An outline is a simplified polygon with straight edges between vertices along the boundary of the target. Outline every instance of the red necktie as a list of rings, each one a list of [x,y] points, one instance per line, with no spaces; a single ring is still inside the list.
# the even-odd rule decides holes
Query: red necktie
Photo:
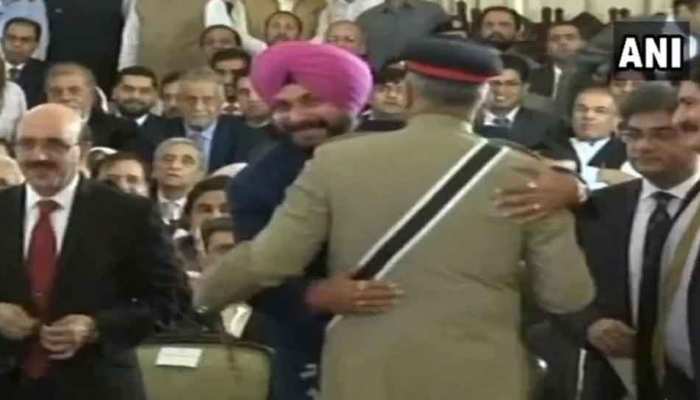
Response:
[[[43,200],[38,202],[39,218],[32,232],[28,255],[28,264],[32,295],[37,308],[38,317],[43,321],[46,317],[51,291],[53,286],[56,268],[57,240],[51,222],[50,215],[60,207],[54,200]],[[45,375],[49,366],[48,352],[42,347],[37,339],[31,344],[29,353],[23,364],[23,370],[28,377],[36,379]]]

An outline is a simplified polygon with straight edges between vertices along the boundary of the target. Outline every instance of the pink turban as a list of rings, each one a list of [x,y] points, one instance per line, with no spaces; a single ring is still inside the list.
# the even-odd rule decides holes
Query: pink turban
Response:
[[[372,88],[372,76],[369,68],[364,61],[347,51],[330,45],[305,42],[284,42],[270,48],[255,58],[252,67],[251,78],[253,86],[267,104],[274,105],[274,98],[284,86],[293,83],[299,84],[323,100],[332,103],[341,109],[355,114],[359,113],[367,102]]]

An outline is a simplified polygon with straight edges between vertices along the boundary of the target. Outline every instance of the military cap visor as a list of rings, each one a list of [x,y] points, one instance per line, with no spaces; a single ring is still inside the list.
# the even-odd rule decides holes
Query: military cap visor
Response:
[[[503,66],[497,50],[491,48],[462,40],[453,40],[441,38],[427,38],[418,40],[408,45],[402,55],[402,59],[406,61],[406,66],[409,71],[433,78],[468,83],[482,83],[502,72]]]

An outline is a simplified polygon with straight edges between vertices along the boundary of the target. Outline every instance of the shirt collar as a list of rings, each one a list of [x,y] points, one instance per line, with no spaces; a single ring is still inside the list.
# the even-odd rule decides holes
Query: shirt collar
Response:
[[[698,181],[700,181],[700,158],[698,161],[696,172],[691,177],[677,185],[669,189],[660,189],[650,181],[647,179],[643,179],[642,188],[640,196],[640,199],[644,200],[653,196],[657,192],[661,191],[669,193],[681,200],[685,198],[687,194]]]
[[[571,137],[571,143],[575,146],[587,146],[593,149],[599,149],[606,145],[611,139],[611,137],[601,138],[594,140],[581,140],[575,137]]]
[[[501,118],[488,110],[484,110],[484,125],[491,125],[496,118]],[[517,106],[509,112],[502,118],[508,119],[509,123],[512,124],[515,118],[521,107]]]
[[[135,119],[135,121],[138,126],[142,126],[145,123],[149,116],[149,114],[144,114],[144,115],[140,117]]]
[[[187,199],[186,195],[176,200],[170,200],[164,197],[164,196],[161,191],[158,191],[158,202],[159,204],[168,203],[172,203],[176,204],[180,208],[184,207]]]
[[[26,63],[25,63],[14,65],[6,61],[5,64],[6,71],[10,72],[9,71],[10,69],[15,68],[19,70],[20,72],[25,67]]]
[[[70,210],[72,206],[77,188],[80,178],[80,174],[77,172],[72,181],[64,188],[53,196],[47,197],[40,196],[29,184],[26,184],[26,211],[29,212],[38,207],[38,202],[44,200],[51,200],[55,202],[59,205],[59,209],[64,210]]]
[[[217,119],[206,128],[200,131],[195,130],[190,127],[185,123],[184,125],[186,133],[186,137],[190,138],[194,136],[201,136],[209,140],[211,140],[213,137],[218,124],[218,119]]]

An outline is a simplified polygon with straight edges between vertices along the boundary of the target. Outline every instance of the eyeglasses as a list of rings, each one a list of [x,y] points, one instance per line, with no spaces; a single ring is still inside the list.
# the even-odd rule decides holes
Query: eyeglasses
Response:
[[[624,130],[619,133],[619,136],[622,141],[628,144],[635,144],[644,139],[650,142],[660,143],[673,141],[679,137],[679,135],[677,131],[669,129],[670,130],[661,130],[645,133],[641,131]]]
[[[37,147],[47,154],[59,156],[68,152],[71,148],[80,144],[80,142],[72,143],[67,143],[60,139],[53,138],[42,140],[23,138],[24,139],[19,139],[14,142],[14,148],[16,153],[21,154],[25,154],[31,152]]]

